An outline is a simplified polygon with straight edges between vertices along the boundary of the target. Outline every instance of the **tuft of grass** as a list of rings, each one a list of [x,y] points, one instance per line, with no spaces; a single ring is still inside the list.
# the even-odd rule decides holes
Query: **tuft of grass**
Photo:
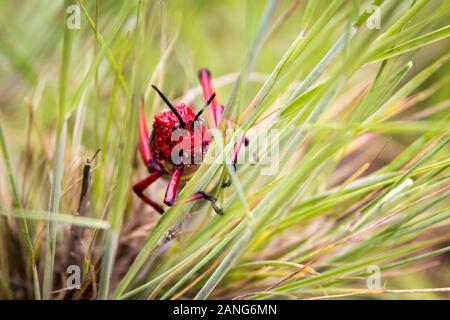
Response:
[[[308,1],[142,1],[42,1],[36,9],[22,3],[0,4],[1,30],[0,71],[0,148],[0,298],[71,299],[263,299],[448,298],[450,289],[449,258],[450,129],[449,96],[450,3],[438,0]],[[200,67],[210,68],[219,101],[225,105],[224,137],[216,134],[204,162],[179,193],[179,203],[160,216],[133,196],[132,184],[147,173],[137,153],[137,102],[144,96],[148,121],[165,108],[149,88],[155,83],[174,101],[187,103],[196,111],[203,103],[196,73]],[[226,214],[215,215],[208,203],[184,201],[197,190],[211,190]],[[246,134],[251,144],[242,151],[236,175],[229,163],[235,142]],[[67,267],[77,265],[82,271],[81,290],[67,288]],[[65,28],[68,5],[77,5],[80,13],[80,30]],[[162,179],[145,191],[162,202],[166,184]],[[380,288],[367,287],[375,269],[381,277]],[[373,8],[380,8],[381,28],[373,27]],[[102,150],[85,175],[86,159],[95,159],[96,150]],[[233,185],[223,190],[219,185],[230,177]]]

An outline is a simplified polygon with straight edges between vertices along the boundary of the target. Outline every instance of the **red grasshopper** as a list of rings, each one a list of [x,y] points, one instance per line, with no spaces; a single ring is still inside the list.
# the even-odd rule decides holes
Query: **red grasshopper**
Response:
[[[139,129],[140,139],[139,146],[141,157],[148,170],[150,175],[136,183],[132,188],[138,197],[161,214],[165,211],[162,206],[143,193],[146,188],[161,177],[170,179],[165,193],[164,202],[167,206],[175,205],[177,193],[181,183],[192,177],[198,167],[198,164],[177,164],[172,161],[172,151],[179,142],[172,139],[172,132],[177,129],[184,129],[189,136],[188,140],[195,141],[195,135],[200,133],[200,143],[192,143],[189,156],[203,155],[207,150],[212,140],[203,123],[198,119],[205,109],[208,108],[210,126],[215,128],[219,126],[222,120],[224,110],[224,106],[218,103],[212,88],[210,72],[206,69],[201,69],[198,74],[206,104],[196,115],[191,108],[183,103],[174,107],[158,88],[152,86],[170,109],[155,116],[153,124],[153,130],[150,136],[147,126],[143,102],[141,105],[139,118]],[[216,213],[223,214],[222,210],[215,204],[217,200],[211,193],[200,191],[190,197],[189,201],[204,199],[210,201]],[[238,155],[243,142],[247,145],[247,139],[240,139],[235,146],[232,163],[235,170]],[[231,179],[222,185],[223,188],[230,185]]]

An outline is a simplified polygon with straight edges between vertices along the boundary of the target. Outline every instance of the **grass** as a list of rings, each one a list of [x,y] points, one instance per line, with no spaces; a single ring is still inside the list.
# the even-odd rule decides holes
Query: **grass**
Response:
[[[1,3],[0,97],[0,298],[67,299],[300,299],[412,298],[445,299],[450,297],[449,251],[450,135],[449,90],[450,3],[438,0],[310,1],[177,1],[45,1],[35,8],[19,3]],[[149,88],[155,83],[174,101],[185,102],[197,109],[203,104],[195,72],[204,66],[212,71],[219,100],[226,105],[225,117],[235,119],[224,140],[216,135],[204,162],[178,195],[181,202],[197,190],[210,190],[226,213],[219,217],[206,202],[185,203],[170,208],[161,216],[140,202],[132,191],[132,185],[147,173],[137,153],[137,113],[140,97],[144,97],[148,119],[165,108]],[[231,157],[234,143],[245,131],[251,142],[240,157],[255,160],[238,165],[238,174],[223,160]],[[79,31],[65,28],[67,5],[78,5],[81,21]],[[68,267],[75,264],[81,268],[81,289],[67,289]],[[381,7],[381,28],[369,28],[374,18],[366,9],[372,4]],[[166,184],[162,180],[146,190],[162,202]],[[374,268],[381,273],[380,288],[367,287]],[[230,175],[233,183],[228,189],[218,188]],[[268,131],[273,135],[267,144],[259,143]],[[272,174],[265,174],[268,164],[277,164]]]

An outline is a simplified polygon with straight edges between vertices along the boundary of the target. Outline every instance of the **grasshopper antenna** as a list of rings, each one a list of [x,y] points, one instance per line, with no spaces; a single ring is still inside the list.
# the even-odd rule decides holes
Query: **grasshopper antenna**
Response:
[[[186,125],[181,116],[177,111],[176,109],[167,98],[156,86],[152,85],[152,88],[158,93],[161,98],[176,116],[178,119],[182,128],[185,128]]]
[[[214,92],[207,101],[206,103],[199,111],[195,116],[193,122],[191,123],[191,127],[193,127],[195,122],[196,122],[201,115],[212,102],[214,99],[216,95],[216,93]]]

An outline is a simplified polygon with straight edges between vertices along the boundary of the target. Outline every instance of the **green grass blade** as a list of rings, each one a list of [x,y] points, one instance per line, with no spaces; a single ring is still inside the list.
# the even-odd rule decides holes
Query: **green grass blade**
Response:
[[[19,221],[23,239],[27,254],[31,262],[33,277],[34,292],[36,300],[41,298],[40,289],[39,279],[37,271],[37,267],[34,255],[33,245],[29,231],[28,225],[23,211],[18,192],[17,185],[8,150],[1,122],[0,124],[0,146],[2,151],[3,161],[5,165],[8,176],[14,202],[16,207],[19,211]]]

